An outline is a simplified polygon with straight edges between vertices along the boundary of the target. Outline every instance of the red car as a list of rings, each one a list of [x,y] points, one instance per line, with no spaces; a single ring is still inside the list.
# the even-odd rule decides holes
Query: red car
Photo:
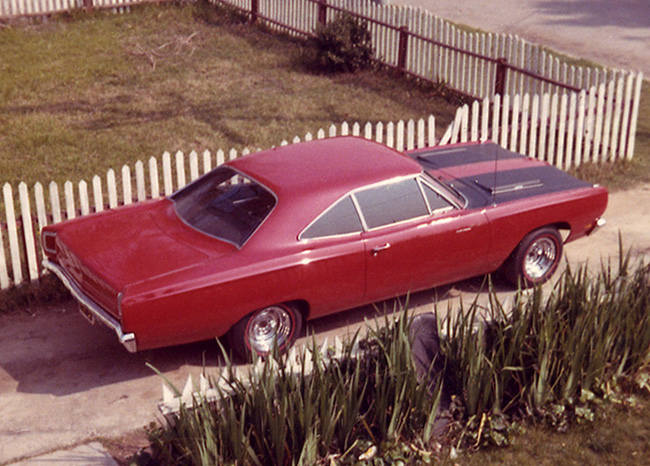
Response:
[[[607,190],[577,179],[549,165],[506,150],[492,143],[474,143],[423,149],[404,154],[374,142],[354,137],[341,137],[286,146],[249,155],[220,166],[166,198],[153,200],[44,227],[42,238],[46,267],[56,274],[80,302],[85,313],[111,327],[129,352],[202,340],[227,334],[235,350],[267,354],[275,344],[282,350],[293,342],[305,321],[364,304],[503,269],[506,276],[527,286],[544,282],[552,275],[561,259],[563,243],[559,230],[567,230],[566,242],[590,234],[603,222],[600,218],[607,204]]]

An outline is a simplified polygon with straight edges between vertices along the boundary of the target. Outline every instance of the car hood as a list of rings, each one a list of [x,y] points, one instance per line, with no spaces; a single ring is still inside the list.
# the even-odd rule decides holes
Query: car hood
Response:
[[[494,205],[516,200],[563,191],[591,187],[590,183],[578,179],[559,169],[548,164],[505,149],[494,143],[487,143],[452,146],[448,148],[414,152],[409,155],[419,161],[427,172],[461,194],[467,201],[467,208],[477,208],[490,204]]]
[[[116,291],[121,291],[127,286],[149,279],[197,265],[211,258],[218,257],[236,250],[234,246],[198,232],[185,224],[176,216],[172,203],[165,199],[122,208],[91,216],[77,223],[71,222],[60,229],[57,235],[60,261],[79,283],[99,279]]]

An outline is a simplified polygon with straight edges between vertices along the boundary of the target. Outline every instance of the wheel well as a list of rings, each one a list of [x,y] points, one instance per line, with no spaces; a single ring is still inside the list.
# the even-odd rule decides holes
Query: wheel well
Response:
[[[519,245],[524,239],[527,236],[531,233],[540,229],[550,227],[555,228],[559,231],[562,238],[562,242],[565,243],[571,232],[571,226],[566,222],[556,222],[558,223],[553,223],[539,226],[529,231],[524,235],[513,249],[508,256],[501,265],[502,266],[510,260],[516,252]]]
[[[296,308],[301,314],[303,318],[303,322],[307,320],[309,316],[310,307],[308,302],[304,300],[293,300],[295,301],[290,301],[285,304],[287,304],[295,306]]]
[[[570,236],[571,232],[571,225],[565,222],[559,222],[554,224],[548,225],[554,227],[559,230],[560,234],[562,237],[563,242],[566,242],[567,238]]]

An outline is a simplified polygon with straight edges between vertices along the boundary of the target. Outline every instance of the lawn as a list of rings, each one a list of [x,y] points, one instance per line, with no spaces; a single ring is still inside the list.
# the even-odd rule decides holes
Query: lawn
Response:
[[[38,24],[0,28],[0,183],[41,182],[88,179],[124,164],[175,151],[263,148],[279,145],[281,141],[347,121],[360,123],[425,118],[434,113],[439,129],[443,130],[454,115],[455,102],[437,96],[433,90],[416,87],[410,82],[380,73],[341,74],[333,77],[316,74],[302,65],[300,43],[243,26],[204,22],[192,6],[172,7],[148,6],[120,15],[102,11],[87,17],[79,14]]]

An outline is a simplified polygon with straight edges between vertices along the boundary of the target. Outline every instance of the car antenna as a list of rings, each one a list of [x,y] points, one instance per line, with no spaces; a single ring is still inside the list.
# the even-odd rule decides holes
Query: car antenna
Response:
[[[494,143],[493,146],[495,152],[494,155],[494,175],[492,193],[492,202],[494,206],[496,206],[496,202],[497,182],[498,160],[498,156],[499,152],[498,147],[496,143]]]

